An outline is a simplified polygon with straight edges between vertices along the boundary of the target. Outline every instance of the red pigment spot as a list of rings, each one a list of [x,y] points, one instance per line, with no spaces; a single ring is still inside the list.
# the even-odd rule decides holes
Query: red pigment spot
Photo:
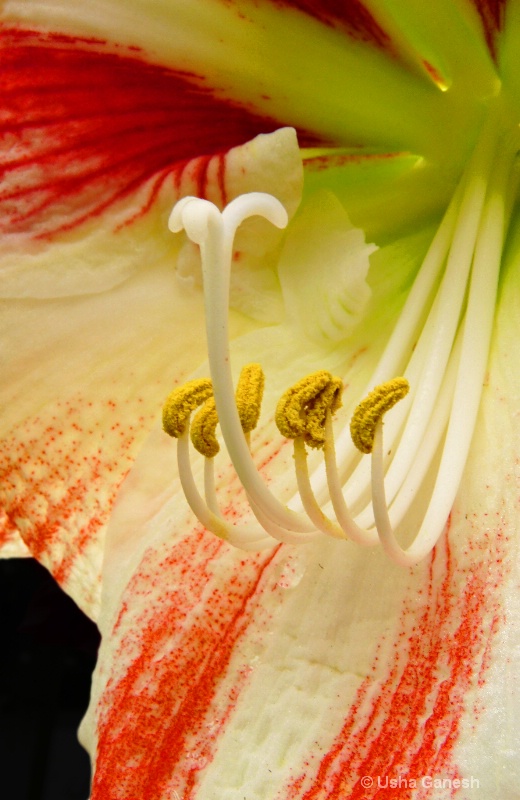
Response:
[[[25,421],[2,440],[0,447],[0,493],[7,530],[18,530],[33,556],[47,567],[62,586],[66,586],[76,561],[81,560],[89,546],[100,534],[108,518],[120,483],[133,462],[135,438],[139,425],[126,424],[123,431],[116,425],[121,413],[116,403],[86,404],[79,396],[47,407],[40,416]],[[110,418],[116,420],[111,427]]]
[[[391,789],[378,786],[377,776],[392,778],[407,777],[394,791],[400,800],[434,797],[436,789],[421,789],[421,778],[426,775],[460,778],[460,773],[452,761],[468,690],[481,683],[489,658],[490,641],[503,615],[495,609],[489,626],[484,611],[490,607],[490,595],[502,577],[495,575],[491,586],[486,560],[466,572],[462,590],[456,587],[461,576],[451,558],[447,537],[432,558],[429,580],[425,589],[426,601],[421,614],[404,604],[400,630],[394,642],[394,653],[386,679],[375,695],[372,675],[364,681],[334,743],[318,765],[307,763],[305,772],[295,778],[282,794],[284,800],[375,800],[390,796]],[[369,788],[361,784],[361,778],[368,775],[375,779]],[[375,674],[379,657],[377,653],[371,670]],[[414,794],[413,779],[422,792]]]
[[[487,44],[494,58],[496,55],[496,35],[499,33],[503,26],[506,4],[507,0],[471,0],[481,18]]]
[[[217,99],[201,77],[164,68],[99,41],[13,29],[0,30],[0,69],[2,74],[3,96],[0,124],[1,160],[0,225],[3,232],[27,232],[40,237],[69,229],[95,217],[151,180],[148,198],[144,200],[141,214],[150,206],[171,168],[200,155],[221,153],[263,132],[270,132],[291,120],[281,123],[226,100]],[[204,168],[201,164],[200,188],[204,191]],[[316,141],[302,133],[302,143]]]
[[[151,800],[172,795],[174,790],[186,800],[193,797],[199,772],[207,767],[250,671],[247,664],[238,664],[227,674],[236,647],[254,616],[256,624],[261,594],[265,587],[265,573],[278,551],[233,560],[220,576],[227,546],[205,532],[193,532],[164,554],[149,550],[127,589],[111,638],[120,641],[114,649],[112,674],[100,703],[99,734],[92,800]]]
[[[387,47],[390,43],[390,36],[383,30],[370,11],[361,0],[271,0],[276,6],[294,8],[302,11],[308,15],[329,26],[335,27],[339,26],[346,29],[351,37],[375,44],[381,47]]]

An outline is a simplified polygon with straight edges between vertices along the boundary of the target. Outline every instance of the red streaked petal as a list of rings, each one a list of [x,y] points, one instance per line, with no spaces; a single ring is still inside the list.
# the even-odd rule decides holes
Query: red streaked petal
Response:
[[[371,675],[365,679],[339,733],[330,749],[319,761],[316,769],[309,769],[290,784],[284,796],[289,800],[340,800],[348,795],[349,800],[365,800],[378,797],[379,782],[405,775],[399,797],[412,798],[413,779],[420,788],[424,775],[448,776],[451,780],[462,777],[454,753],[465,710],[465,698],[483,683],[494,636],[505,618],[498,599],[490,600],[490,595],[505,578],[500,564],[504,554],[505,538],[499,535],[494,549],[498,568],[488,575],[484,561],[465,570],[451,558],[449,534],[436,549],[431,565],[429,583],[420,591],[425,601],[424,611],[419,614],[408,601],[404,601],[399,630],[394,642],[386,678],[374,694],[374,682],[379,659],[385,657],[381,652],[376,656]],[[372,777],[375,784],[368,789],[361,779],[364,775]],[[489,627],[482,623],[487,614],[490,620]],[[433,796],[425,791],[424,798]]]
[[[89,615],[98,615],[105,530],[120,483],[136,457],[138,449],[160,413],[163,400],[175,384],[205,358],[206,348],[203,333],[203,300],[200,291],[189,282],[176,280],[176,264],[185,236],[173,236],[166,226],[179,189],[188,193],[197,188],[189,163],[179,174],[179,187],[171,179],[161,188],[150,213],[140,217],[131,228],[115,230],[110,213],[101,225],[83,230],[76,238],[61,237],[2,259],[2,289],[0,338],[3,373],[0,388],[0,500],[8,532],[18,531],[32,555],[40,560]],[[287,128],[255,139],[207,162],[205,192],[220,202],[223,188],[228,199],[259,188],[279,196],[291,216],[299,202],[302,186],[302,168],[295,132]],[[231,311],[232,338],[255,324]],[[255,256],[244,239],[240,257],[244,273],[256,265]],[[280,241],[263,236],[266,258]],[[129,216],[136,210],[131,198],[124,209]]]
[[[246,796],[254,800],[379,800],[377,778],[407,776],[419,781],[424,776],[479,779],[486,796],[512,799],[517,786],[514,748],[508,743],[515,731],[518,704],[513,702],[515,635],[501,639],[518,619],[517,569],[518,487],[518,422],[505,398],[517,398],[517,374],[514,370],[515,304],[498,317],[511,320],[508,338],[500,337],[505,365],[493,358],[470,463],[445,536],[430,559],[406,572],[388,563],[379,551],[359,550],[345,542],[318,541],[301,548],[279,547],[272,560],[238,553],[192,529],[173,474],[174,453],[156,440],[141,466],[142,494],[137,477],[119,533],[132,541],[131,555],[121,558],[121,548],[105,561],[106,594],[102,625],[104,640],[89,713],[83,725],[83,739],[95,755],[95,723],[100,724],[96,767],[100,776],[97,800],[125,800],[134,793],[145,800],[169,800],[177,794],[190,800]],[[291,458],[287,448],[279,449],[268,425],[259,433],[258,463],[270,452],[271,486],[286,478]],[[230,499],[230,520],[241,516],[235,502],[237,484],[224,465],[221,472],[221,500]],[[438,794],[419,785],[420,792],[399,791],[403,800],[432,800]],[[360,785],[362,775],[374,778],[374,792]],[[134,514],[148,504],[145,523]],[[500,719],[496,740],[488,731]],[[198,651],[202,662],[197,671],[192,668]]]
[[[325,567],[307,561],[304,573],[314,572],[310,584],[291,586],[293,566],[287,547],[278,547],[266,556],[241,556],[205,534],[185,528],[180,520],[186,535],[179,541],[155,543],[148,549],[118,603],[118,613],[105,637],[95,701],[98,731],[92,800],[160,799],[177,795],[194,800],[206,800],[208,785],[222,792],[236,790],[255,798],[273,797],[289,800],[376,800],[379,780],[403,775],[418,782],[427,775],[461,779],[468,774],[458,762],[457,745],[476,736],[471,722],[478,718],[478,692],[485,684],[498,631],[503,627],[502,589],[510,577],[507,551],[511,543],[500,521],[489,541],[480,540],[480,519],[471,528],[470,558],[466,559],[450,531],[438,547],[430,563],[414,575],[401,576],[401,610],[379,639],[365,677],[352,698],[353,673],[348,669],[336,677],[335,708],[328,708],[325,692],[316,719],[309,716],[310,692],[324,692],[330,650],[342,665],[341,651],[373,648],[370,631],[376,622],[360,585],[359,607],[330,604],[331,592],[337,600],[337,587],[330,587],[330,553],[325,545],[318,557]],[[290,758],[291,739],[280,752],[275,744],[299,720],[310,747],[296,762]],[[316,642],[298,638],[309,630],[302,617],[321,616],[325,643],[315,625]],[[299,667],[310,651],[323,668],[318,681]],[[321,583],[321,609],[306,604],[307,587]],[[266,657],[273,659],[273,687],[258,680]],[[289,778],[285,785],[264,777],[270,793],[261,791],[262,774],[272,770]],[[358,560],[369,586],[386,594],[391,587],[370,576]],[[346,552],[332,556],[343,564],[345,580],[353,580]],[[279,669],[292,671],[283,696],[279,696]],[[399,797],[433,798],[431,791],[416,795],[404,788]],[[372,792],[360,782],[362,776],[373,776]],[[264,731],[258,753],[254,748],[258,729]],[[244,779],[248,757],[256,764]],[[468,528],[459,514],[456,528]],[[339,717],[342,721],[336,733],[332,727]],[[327,638],[334,630],[337,640]]]
[[[502,29],[504,21],[507,0],[469,0],[475,7],[482,20],[485,36],[487,42],[491,53],[495,56],[495,42],[496,36]]]
[[[215,154],[250,139],[260,132],[268,132],[280,127],[278,123],[230,102],[215,98],[202,78],[147,63],[137,55],[102,43],[69,36],[4,28],[0,35],[0,65],[4,87],[4,103],[0,125],[2,183],[0,191],[0,227],[6,233],[30,231],[32,235],[44,236],[71,228],[102,213],[105,209],[135,191],[153,176],[157,176],[148,203],[152,202],[169,170],[176,164],[204,154]]]
[[[234,133],[246,127],[245,135],[214,147],[205,134],[185,157],[211,154],[251,137],[260,131],[272,130],[275,119],[278,127],[288,124],[302,132],[301,144],[312,138],[324,143],[347,146],[374,145],[388,149],[405,149],[425,155],[438,146],[439,133],[432,142],[430,116],[435,115],[439,130],[443,131],[446,103],[441,103],[422,64],[421,52],[403,42],[396,22],[389,33],[377,10],[369,2],[340,4],[263,2],[238,4],[216,0],[195,0],[190,4],[177,0],[156,5],[149,15],[140,0],[119,4],[117,0],[106,0],[107,18],[88,7],[82,10],[61,0],[50,8],[39,0],[34,0],[28,9],[15,0],[3,14],[6,20],[67,31],[54,40],[52,33],[40,35],[40,40],[61,49],[71,49],[70,41],[88,53],[99,52],[115,57],[163,65],[163,73],[173,77],[162,84],[170,96],[154,105],[162,113],[166,107],[168,123],[174,116],[170,89],[177,91],[173,76],[180,81],[181,102],[187,102],[197,90],[199,103],[209,96],[217,108],[202,120],[204,127],[211,129],[211,139],[219,140],[223,127]],[[158,175],[161,165],[173,162],[144,152]],[[113,156],[120,160],[133,152],[127,145],[119,152],[114,145]],[[382,41],[387,33],[392,47],[373,46],[375,40]],[[98,38],[89,45],[84,36],[86,30]],[[163,147],[171,154],[171,141]],[[127,93],[131,96],[136,90],[132,85]],[[107,87],[100,82],[101,95]],[[106,41],[121,44],[102,45]],[[184,135],[187,127],[181,119]]]
[[[371,12],[361,0],[271,0],[276,6],[294,8],[300,10],[323,23],[333,26],[340,25],[345,28],[353,38],[383,46],[390,47],[391,39],[376,20]]]
[[[227,699],[215,710],[215,699],[237,644],[252,618],[259,613],[262,592],[274,590],[272,576],[267,589],[265,575],[279,548],[263,555],[236,561],[227,586],[205,591],[215,569],[222,569],[222,555],[228,547],[206,533],[193,531],[166,555],[151,550],[125,591],[120,612],[111,635],[116,641],[123,621],[125,633],[117,644],[123,661],[134,652],[131,666],[118,678],[112,677],[107,685],[100,709],[98,742],[96,759],[98,766],[93,783],[91,800],[138,797],[142,800],[153,800],[167,795],[173,772],[175,783],[171,786],[185,797],[190,797],[198,772],[211,761],[212,753],[251,669],[246,663],[236,673]],[[153,604],[148,604],[135,616],[134,596],[153,594]],[[182,577],[182,582],[155,581],[158,572]],[[143,634],[136,651],[135,630]],[[193,624],[192,611],[200,607],[197,621]]]

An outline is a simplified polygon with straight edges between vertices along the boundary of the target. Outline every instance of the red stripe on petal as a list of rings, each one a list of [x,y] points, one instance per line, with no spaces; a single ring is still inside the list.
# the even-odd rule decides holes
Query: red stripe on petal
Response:
[[[302,11],[308,15],[329,26],[334,27],[339,26],[347,30],[353,38],[372,43],[382,47],[387,47],[390,43],[390,38],[361,0],[271,0],[276,6],[294,8]]]
[[[0,113],[0,224],[2,232],[27,232],[40,237],[69,229],[97,216],[118,201],[134,192],[153,176],[157,176],[157,191],[170,168],[202,154],[216,154],[280,126],[279,122],[256,114],[251,110],[215,97],[202,78],[146,63],[143,59],[99,42],[65,36],[10,29],[0,31],[0,64],[3,86],[3,98]],[[142,207],[147,208],[153,199],[147,198]]]
[[[494,57],[496,53],[496,44],[495,46],[496,35],[502,30],[504,19],[507,0],[470,0],[475,7],[481,18],[487,43],[491,53]]]
[[[112,661],[116,672],[122,664],[123,676],[110,678],[99,706],[99,734],[92,800],[155,800],[176,795],[191,799],[199,771],[210,763],[218,741],[251,669],[245,663],[235,668],[231,681],[216,703],[219,684],[226,674],[238,643],[254,616],[257,624],[266,571],[281,548],[276,547],[271,553],[230,561],[228,579],[222,578],[222,570],[226,571],[224,556],[227,546],[210,534],[194,532],[178,543],[166,554],[150,550],[127,589],[111,638],[123,634]]]
[[[506,538],[502,531],[497,531],[493,546],[497,555],[494,563],[489,552],[477,567],[478,553],[462,580],[463,570],[453,562],[447,538],[443,547],[438,547],[432,563],[423,612],[418,614],[409,601],[405,602],[399,634],[394,640],[392,657],[386,679],[379,686],[380,662],[384,657],[381,644],[372,669],[373,674],[364,681],[335,741],[312,774],[311,766],[287,787],[283,795],[284,800],[360,800],[378,800],[392,792],[391,785],[381,786],[379,780],[407,778],[393,788],[401,800],[418,797],[411,780],[421,789],[421,778],[426,775],[443,775],[452,779],[462,777],[452,759],[463,715],[472,712],[465,705],[465,699],[471,690],[482,684],[484,672],[489,661],[490,641],[504,615],[495,591],[504,578],[501,554]],[[423,800],[434,796],[436,789],[419,793]]]
[[[368,153],[361,150],[359,153],[337,154],[330,154],[322,156],[314,156],[303,159],[304,167],[311,172],[319,172],[342,167],[349,164],[356,164],[364,162],[372,162],[384,160],[396,159],[408,154],[400,152]]]

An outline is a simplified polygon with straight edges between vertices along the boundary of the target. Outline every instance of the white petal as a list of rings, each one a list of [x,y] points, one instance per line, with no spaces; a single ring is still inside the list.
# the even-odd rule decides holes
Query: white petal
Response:
[[[132,226],[114,230],[120,209],[112,212],[98,227],[82,229],[62,237],[38,247],[38,253],[20,250],[15,268],[9,272],[9,259],[5,259],[4,295],[1,332],[3,366],[1,396],[3,406],[1,460],[3,507],[33,554],[43,562],[85,611],[95,616],[98,612],[105,527],[119,486],[173,386],[205,358],[201,291],[176,279],[175,260],[182,240],[167,231],[167,217],[177,197],[172,184],[164,186],[151,210]],[[301,163],[294,133],[288,128],[221,156],[220,186],[227,183],[229,158],[229,196],[255,189],[262,180],[275,191],[273,175],[279,175],[283,187],[280,193],[291,209],[297,204],[301,180]],[[233,316],[233,335],[253,327],[252,321],[239,314]],[[242,258],[247,273],[248,257],[246,245]],[[189,176],[184,178],[182,190],[190,188]],[[132,207],[133,199],[127,202],[127,213]],[[207,191],[216,191],[211,180]]]

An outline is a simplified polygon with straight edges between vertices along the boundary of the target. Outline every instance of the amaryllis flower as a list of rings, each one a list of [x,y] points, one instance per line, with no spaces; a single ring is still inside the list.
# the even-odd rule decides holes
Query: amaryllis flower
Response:
[[[88,3],[11,0],[2,4],[2,345],[4,555],[34,555],[99,624],[103,641],[81,738],[94,760],[92,800],[412,798],[493,797],[510,800],[518,796],[517,666],[519,606],[517,591],[519,339],[517,161],[520,115],[519,74],[520,12],[514,0],[440,0],[430,7],[407,0],[284,0],[135,0]],[[365,393],[380,384],[375,404],[403,395],[382,423]],[[201,398],[210,403],[191,425],[199,452],[190,450],[187,416]],[[239,421],[259,416],[258,425],[244,437]],[[351,429],[363,455],[350,444],[349,419],[361,402]],[[169,394],[164,423],[176,442],[161,429],[161,406]]]

